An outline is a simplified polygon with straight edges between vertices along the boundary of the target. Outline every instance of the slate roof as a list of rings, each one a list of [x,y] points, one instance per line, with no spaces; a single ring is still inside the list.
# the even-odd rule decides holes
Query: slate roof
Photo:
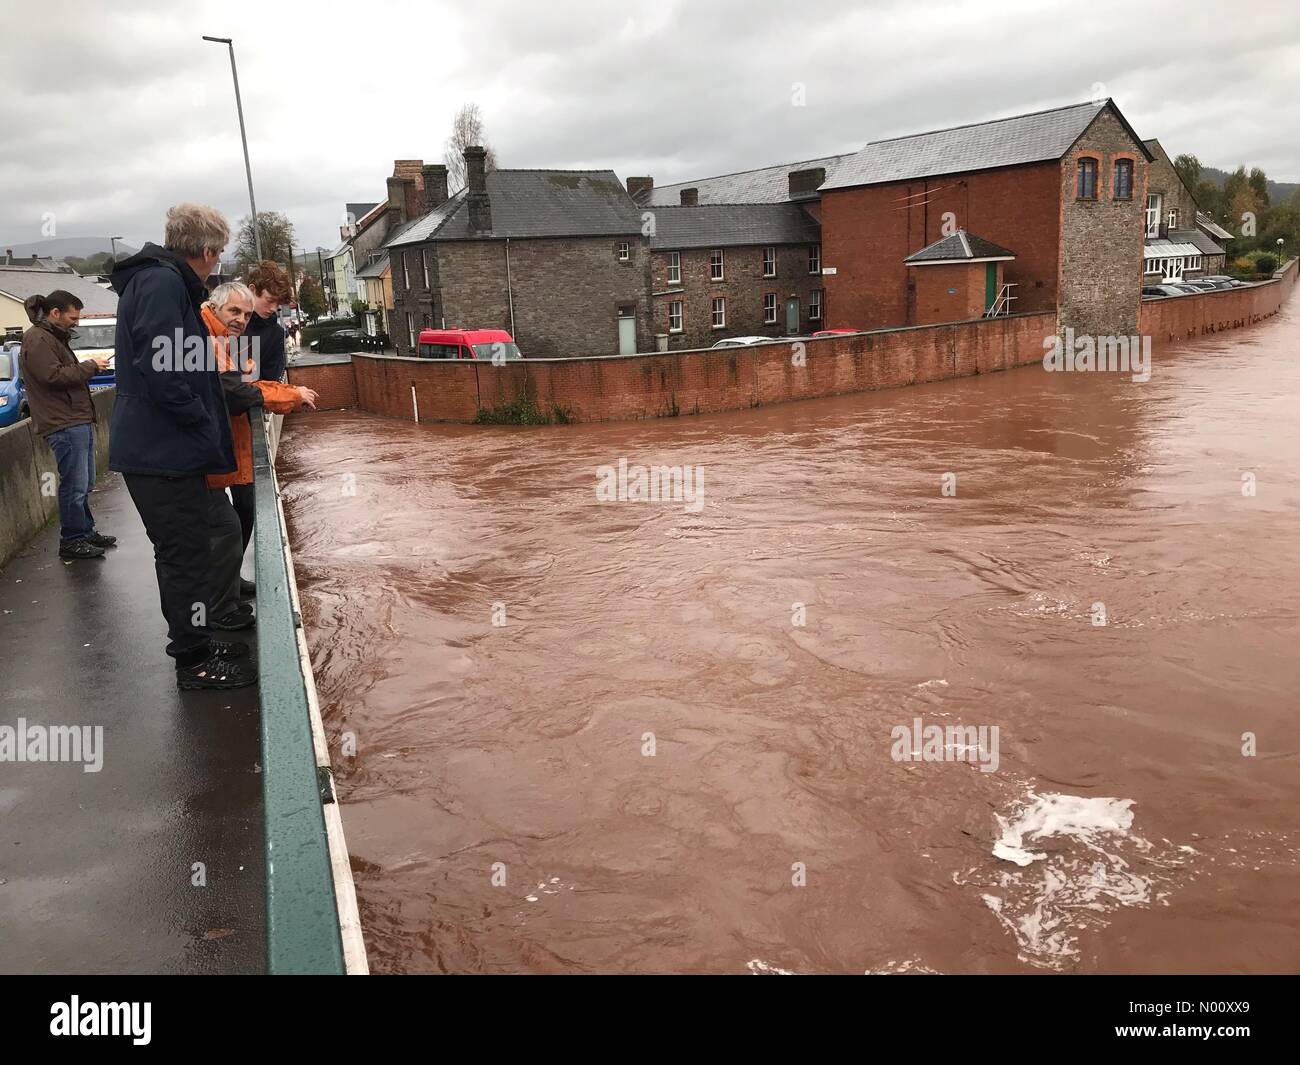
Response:
[[[390,261],[389,254],[386,252],[367,265],[356,274],[357,278],[380,278],[385,270],[388,269]]]
[[[633,202],[612,170],[577,171],[504,169],[488,172],[485,185],[491,205],[492,230],[471,230],[465,189],[439,207],[402,227],[384,245],[390,248],[431,240],[442,241],[513,238],[617,236],[641,234],[642,210]]]
[[[88,278],[72,273],[56,273],[46,270],[29,270],[7,269],[0,272],[0,292],[21,301],[35,294],[46,295],[60,289],[72,293],[84,302],[83,315],[110,314],[117,312],[118,295],[111,290],[100,286]]]
[[[1224,250],[1211,236],[1196,228],[1174,229],[1168,232],[1169,239],[1174,242],[1194,245],[1203,255],[1219,255],[1226,254]]]
[[[904,263],[921,264],[996,258],[1015,258],[1015,253],[994,243],[959,229],[957,232],[946,236],[905,258]]]
[[[348,215],[358,224],[371,210],[380,205],[376,202],[368,202],[366,203],[349,203],[345,204],[345,209]]]
[[[680,205],[680,190],[687,188],[698,188],[698,204],[745,204],[789,202],[789,173],[824,166],[829,174],[833,165],[851,157],[846,154],[783,164],[656,187],[652,191],[647,205],[651,207]]]
[[[829,171],[821,191],[1041,162],[1061,159],[1101,112],[1109,107],[1138,143],[1142,143],[1109,100],[1067,106],[1023,115],[870,143]],[[1150,151],[1143,144],[1143,151],[1150,157]]]
[[[820,242],[820,223],[801,206],[793,203],[727,205],[671,206],[652,208],[655,230],[650,240],[653,250],[680,250],[693,248],[756,245],[814,244]]]
[[[1202,212],[1197,212],[1196,221],[1198,226],[1212,237],[1227,240],[1236,239],[1234,234],[1216,222],[1208,215]]]

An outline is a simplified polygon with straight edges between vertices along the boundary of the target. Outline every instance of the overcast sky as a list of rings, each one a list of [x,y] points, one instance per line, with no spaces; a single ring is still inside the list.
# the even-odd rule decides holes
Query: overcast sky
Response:
[[[0,68],[0,242],[40,240],[43,217],[52,215],[60,237],[122,235],[132,244],[159,238],[165,207],[187,198],[219,206],[235,221],[249,210],[227,51],[200,35],[234,37],[258,207],[288,213],[303,247],[334,246],[344,202],[381,200],[395,157],[441,161],[452,114],[466,100],[479,103],[502,167],[613,168],[620,178],[647,173],[663,183],[856,149],[867,141],[1086,100],[1099,93],[1113,97],[1139,134],[1216,166],[1259,165],[1275,180],[1300,181],[1300,21],[1293,0],[1157,5],[1108,0],[964,0],[960,3],[790,0],[479,0],[449,4],[385,0],[202,4],[191,1],[0,0],[6,46]]]

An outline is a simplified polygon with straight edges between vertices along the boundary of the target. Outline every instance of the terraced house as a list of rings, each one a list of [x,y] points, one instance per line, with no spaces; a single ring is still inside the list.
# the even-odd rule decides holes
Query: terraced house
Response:
[[[1225,266],[1226,250],[1223,243],[1233,235],[1199,212],[1195,199],[1158,140],[1151,139],[1143,142],[1152,156],[1145,199],[1144,232],[1144,278],[1151,284],[1222,274]]]

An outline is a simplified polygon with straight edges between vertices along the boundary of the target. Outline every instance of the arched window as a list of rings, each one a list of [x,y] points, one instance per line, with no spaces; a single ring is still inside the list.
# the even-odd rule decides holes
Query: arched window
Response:
[[[1085,200],[1095,200],[1097,196],[1097,160],[1092,158],[1081,158],[1078,163],[1076,197]]]
[[[1131,200],[1133,196],[1133,161],[1129,159],[1117,159],[1114,166],[1113,198],[1117,200]]]

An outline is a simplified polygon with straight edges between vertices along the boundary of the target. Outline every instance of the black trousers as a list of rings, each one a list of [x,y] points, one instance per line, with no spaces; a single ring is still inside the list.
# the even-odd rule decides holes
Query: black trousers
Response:
[[[208,502],[207,521],[210,540],[211,590],[208,600],[211,618],[222,618],[239,607],[240,571],[243,553],[240,540],[241,534],[240,522],[235,509],[223,489],[208,489]]]
[[[232,486],[229,491],[241,526],[243,548],[245,552],[253,532],[255,515],[255,497],[253,484]]]
[[[194,665],[208,657],[210,634],[205,627],[212,581],[209,515],[209,492],[203,475],[175,477],[135,474],[122,475],[154,549],[155,564],[163,616],[167,622],[169,640],[166,651],[181,666]]]

